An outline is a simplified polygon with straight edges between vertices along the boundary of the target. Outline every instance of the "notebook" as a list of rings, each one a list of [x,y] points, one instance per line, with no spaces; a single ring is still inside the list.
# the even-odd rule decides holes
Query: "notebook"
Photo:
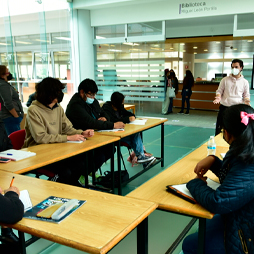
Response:
[[[37,153],[26,151],[12,149],[8,149],[10,150],[7,150],[0,152],[0,158],[4,158],[9,159],[13,161],[17,161],[30,157],[37,155],[35,154]]]
[[[28,190],[23,190],[19,192],[21,193],[20,194],[19,198],[22,202],[24,205],[24,210],[25,212],[31,209],[32,209],[32,204]]]

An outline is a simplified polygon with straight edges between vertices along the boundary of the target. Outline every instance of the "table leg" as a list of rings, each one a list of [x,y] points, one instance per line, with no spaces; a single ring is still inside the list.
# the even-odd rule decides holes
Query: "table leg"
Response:
[[[18,231],[19,237],[20,251],[21,254],[26,254],[26,244],[25,239],[24,232]]]
[[[161,160],[162,158],[161,163],[161,167],[164,167],[164,123],[162,123],[161,126]]]
[[[148,254],[148,218],[147,216],[137,227],[137,253],[140,254]]]
[[[86,152],[85,155],[85,168],[84,172],[85,180],[85,188],[89,188],[88,177],[88,158],[89,160],[88,156],[88,152]]]
[[[202,254],[205,253],[205,241],[206,225],[206,219],[202,218],[199,218],[199,223],[198,240],[198,254]]]
[[[112,154],[110,160],[110,164],[112,179],[111,186],[112,190],[112,194],[114,194],[114,186],[115,188],[114,183],[114,156],[115,148],[114,143],[111,144]]]
[[[119,176],[118,179],[119,177],[118,190],[118,195],[122,195],[121,180],[121,165],[120,152],[121,154],[120,148],[121,150],[120,145],[120,140],[116,142],[117,144],[117,155],[118,171]]]

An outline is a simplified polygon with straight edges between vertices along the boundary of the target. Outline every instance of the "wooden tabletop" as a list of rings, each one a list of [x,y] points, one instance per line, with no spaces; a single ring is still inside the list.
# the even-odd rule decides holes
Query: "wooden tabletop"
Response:
[[[119,140],[119,137],[112,137],[103,135],[99,135],[95,134],[93,137],[89,138],[83,143],[60,143],[46,144],[42,144],[27,148],[21,150],[35,152],[36,156],[31,157],[18,161],[12,161],[8,163],[0,163],[0,170],[3,170],[19,174],[27,172],[44,166],[76,155],[99,147]]]
[[[122,138],[128,136],[145,130],[156,126],[161,124],[167,121],[167,119],[165,118],[147,118],[147,122],[143,125],[125,124],[125,127],[124,131],[112,132],[98,132],[98,134],[103,135],[113,136]],[[144,118],[141,119],[145,119],[145,116]]]
[[[195,177],[194,168],[199,161],[207,156],[207,148],[203,145],[197,149],[162,172],[127,195],[129,197],[133,197],[158,203],[158,208],[164,210],[171,211],[188,215],[211,219],[214,215],[198,204],[192,204],[166,191],[166,185],[172,185],[186,183]],[[224,147],[217,147],[216,151],[216,155],[219,156],[219,154],[227,152],[228,148]],[[210,178],[218,181],[216,176],[210,172],[206,175]]]
[[[60,224],[28,219],[23,219],[19,222],[10,226],[16,229],[48,240],[90,253],[106,253],[120,241],[150,214],[156,209],[157,205],[152,202],[134,199],[130,198],[86,189],[30,177],[20,175],[16,175],[14,185],[21,190],[28,189],[33,205],[37,204],[51,195],[59,197],[69,198],[73,198],[81,200],[88,200],[85,204],[64,220]],[[1,171],[0,185],[2,189],[8,188],[13,175],[8,172]]]

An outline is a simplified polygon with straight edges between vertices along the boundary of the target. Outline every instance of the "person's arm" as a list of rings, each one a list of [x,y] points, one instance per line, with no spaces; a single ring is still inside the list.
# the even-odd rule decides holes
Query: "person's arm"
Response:
[[[225,88],[225,79],[222,79],[217,90],[216,91],[215,101],[214,99],[213,103],[216,104],[220,103],[222,95],[223,95]]]
[[[6,192],[4,196],[1,193],[0,196],[0,207],[1,205],[0,214],[0,222],[2,223],[13,224],[17,222],[22,219],[24,212],[24,206],[20,199],[19,200],[19,195],[15,192],[11,190],[7,192]]]
[[[4,105],[9,112],[10,112],[13,117],[18,118],[19,116],[17,112],[14,107],[12,100],[11,88],[9,84],[6,82],[7,83],[2,83],[0,86],[0,95],[4,103]]]
[[[239,209],[252,200],[254,196],[254,183],[252,175],[253,175],[253,166],[247,166],[240,162],[234,164],[232,168],[229,171],[223,183],[215,190],[211,189],[205,182],[200,179],[194,179],[187,183],[187,187],[197,202],[211,212],[217,214],[223,214],[231,212]]]
[[[246,79],[246,83],[245,81],[244,86],[243,99],[245,104],[250,105],[250,96],[249,87],[249,83]]]
[[[178,94],[179,87],[178,83],[178,79],[176,77],[175,80],[175,94]]]
[[[121,121],[124,123],[130,123],[130,118],[131,116],[135,117],[135,116],[132,112],[125,110],[127,109],[122,109],[121,114],[122,112],[123,117],[120,119],[118,120]]]

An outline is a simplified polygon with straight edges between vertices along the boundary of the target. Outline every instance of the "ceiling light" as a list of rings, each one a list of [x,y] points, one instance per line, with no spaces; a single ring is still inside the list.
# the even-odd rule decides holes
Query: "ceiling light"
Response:
[[[36,40],[34,41],[45,42],[49,43],[49,41],[38,39],[34,39]]]
[[[185,45],[185,43],[180,43],[180,45]]]
[[[186,50],[183,50],[183,52],[186,52]]]
[[[122,52],[122,50],[112,49],[108,49],[108,51],[115,52]]]
[[[247,42],[253,42],[253,40],[247,40]]]
[[[62,40],[66,40],[71,41],[71,38],[67,37],[53,37],[56,39]]]
[[[141,45],[137,43],[127,42],[122,44],[133,46],[137,46]]]
[[[195,54],[197,54],[197,52],[192,53]]]
[[[150,49],[157,50],[161,50],[161,48],[155,48],[151,47]]]
[[[208,49],[204,49],[204,51],[208,51]]]
[[[237,48],[232,49],[235,50],[237,50]]]
[[[106,39],[106,37],[98,36],[96,34],[96,39]]]
[[[194,45],[193,49],[197,49],[199,47],[195,46]]]
[[[131,48],[133,49],[129,49],[129,51],[143,51],[141,49]]]
[[[221,42],[220,41],[216,41],[216,44],[220,44]]]
[[[171,50],[175,49],[171,47],[170,50]]]
[[[17,41],[16,42],[16,43],[25,44],[33,44],[31,42]]]
[[[0,42],[0,45],[3,45],[6,46],[11,44],[3,43]]]

